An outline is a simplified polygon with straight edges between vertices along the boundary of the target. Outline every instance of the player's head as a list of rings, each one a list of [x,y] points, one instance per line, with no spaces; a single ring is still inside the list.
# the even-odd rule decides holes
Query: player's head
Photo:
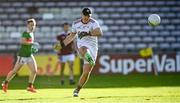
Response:
[[[82,17],[83,22],[85,22],[85,23],[89,21],[90,17],[92,16],[92,12],[90,8],[83,8],[81,15]]]
[[[34,31],[36,26],[36,22],[34,18],[30,18],[32,19],[28,19],[27,22],[27,27],[30,32],[33,32]]]
[[[69,28],[69,24],[66,22],[64,23],[63,23],[62,27],[63,25],[63,28],[64,32],[68,32]]]

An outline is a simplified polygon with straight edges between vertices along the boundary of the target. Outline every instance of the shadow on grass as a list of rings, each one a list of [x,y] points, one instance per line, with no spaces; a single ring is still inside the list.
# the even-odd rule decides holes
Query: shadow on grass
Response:
[[[85,88],[117,88],[142,87],[152,87],[171,86],[180,86],[180,74],[176,74],[175,73],[171,74],[160,74],[159,76],[155,76],[151,74],[132,74],[124,76],[125,75],[91,75],[90,79],[89,80],[85,86]],[[60,77],[58,76],[37,76],[35,83],[35,87],[39,89],[48,88],[75,88],[76,85],[70,85],[69,84],[68,77],[66,77],[65,85],[62,86],[60,83]],[[26,89],[26,87],[28,84],[28,77],[20,77],[17,76],[10,82],[9,87],[11,89]],[[80,76],[76,77],[75,78],[76,84],[77,84],[79,77]],[[1,76],[0,81],[2,81],[6,78]]]
[[[86,98],[80,98],[81,100],[92,99],[100,99],[113,98],[118,98],[116,99],[121,98],[123,97],[121,96],[98,96],[100,97],[96,97]]]
[[[1,101],[12,101],[16,100],[19,101],[17,100],[21,101],[32,100],[41,99],[39,98],[18,98],[20,99],[16,98],[18,99],[6,99],[0,100]]]
[[[111,98],[112,99],[118,99],[119,100],[127,98],[128,100],[129,96],[99,96],[97,97],[93,97],[87,98],[89,97],[85,98],[79,98],[82,100],[95,99],[95,100],[99,99],[103,99],[102,100]],[[147,101],[151,100],[151,98],[158,98],[158,96],[132,96],[130,97],[135,98],[141,98],[142,100],[142,97],[144,98],[143,99]]]

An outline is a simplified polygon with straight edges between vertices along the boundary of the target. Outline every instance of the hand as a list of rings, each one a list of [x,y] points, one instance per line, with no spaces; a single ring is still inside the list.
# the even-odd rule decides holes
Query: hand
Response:
[[[57,52],[59,52],[63,47],[61,43],[59,42],[55,43],[53,46],[53,50]]]
[[[53,45],[53,50],[57,52],[59,52],[62,48],[61,44],[58,42]]]
[[[34,42],[32,45],[32,53],[37,53],[39,50],[40,46],[38,42]]]
[[[32,48],[32,52],[33,54],[38,52],[38,49],[33,47]]]
[[[78,34],[78,38],[82,39],[83,37],[87,36],[91,36],[91,34],[87,32],[79,32]]]

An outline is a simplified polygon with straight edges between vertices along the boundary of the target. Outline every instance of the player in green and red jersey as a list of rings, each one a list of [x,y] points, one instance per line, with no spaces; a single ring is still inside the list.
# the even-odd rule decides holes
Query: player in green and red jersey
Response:
[[[36,27],[36,23],[35,19],[31,18],[33,19],[28,19],[27,22],[27,31],[23,32],[21,38],[21,46],[18,53],[17,58],[17,59],[16,63],[14,67],[8,74],[5,80],[2,84],[2,90],[5,92],[7,92],[8,88],[8,84],[10,81],[16,74],[24,64],[28,64],[27,65],[30,69],[31,73],[29,77],[29,83],[27,89],[27,91],[34,92],[36,92],[36,90],[33,86],[34,81],[37,73],[37,65],[35,59],[33,55],[34,52],[35,54],[38,50],[37,45],[39,44],[35,43],[34,42],[34,33],[33,33]]]

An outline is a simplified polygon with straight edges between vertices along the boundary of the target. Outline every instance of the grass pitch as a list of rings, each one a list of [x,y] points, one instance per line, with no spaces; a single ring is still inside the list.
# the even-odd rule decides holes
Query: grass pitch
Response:
[[[68,78],[65,85],[61,86],[59,82],[59,77],[37,77],[35,85],[38,91],[37,93],[30,93],[25,90],[27,83],[27,77],[17,77],[13,79],[9,86],[9,90],[8,93],[6,93],[0,92],[0,103],[179,103],[180,101],[180,75],[178,74],[160,74],[160,76],[155,76],[148,74],[135,74],[126,76],[118,75],[93,75],[91,76],[89,81],[86,86],[82,89],[80,93],[80,97],[72,97],[72,93],[74,89],[75,86],[70,86],[68,83]],[[0,80],[2,81],[4,78],[1,77]],[[76,77],[76,82],[78,78],[79,77]]]

